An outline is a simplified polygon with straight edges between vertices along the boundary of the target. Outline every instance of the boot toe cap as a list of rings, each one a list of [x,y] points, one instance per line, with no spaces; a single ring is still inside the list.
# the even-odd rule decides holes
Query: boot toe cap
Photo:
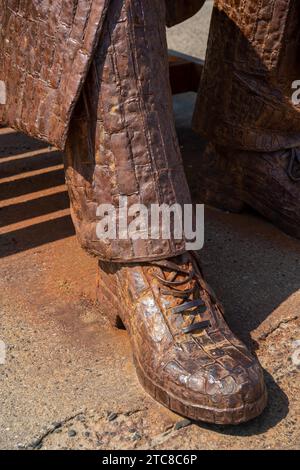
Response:
[[[253,418],[259,415],[263,410],[266,405],[267,397],[263,371],[255,358],[251,358],[251,362],[245,366],[238,364],[230,370],[223,365],[219,363],[214,364],[209,367],[202,367],[190,374],[177,367],[171,367],[173,377],[168,376],[168,380],[164,383],[171,387],[171,395],[184,406],[185,404],[185,413],[181,409],[181,413],[186,415],[195,420],[202,420],[222,424],[237,424]]]

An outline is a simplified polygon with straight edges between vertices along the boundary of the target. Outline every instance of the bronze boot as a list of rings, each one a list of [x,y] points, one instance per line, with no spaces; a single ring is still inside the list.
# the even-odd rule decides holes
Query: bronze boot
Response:
[[[204,153],[201,157],[200,168],[201,183],[197,192],[201,202],[232,212],[241,212],[245,205],[250,206],[285,232],[293,237],[300,238],[300,147],[272,152],[241,151],[217,146],[209,142]]]
[[[251,419],[259,415],[266,405],[267,395],[262,370],[259,364],[243,344],[232,333],[224,320],[222,310],[212,291],[204,280],[196,253],[190,252],[168,260],[139,264],[122,264],[99,262],[98,297],[112,323],[117,326],[122,322],[129,333],[138,376],[146,391],[158,401],[175,412],[191,419],[221,424],[237,424]]]

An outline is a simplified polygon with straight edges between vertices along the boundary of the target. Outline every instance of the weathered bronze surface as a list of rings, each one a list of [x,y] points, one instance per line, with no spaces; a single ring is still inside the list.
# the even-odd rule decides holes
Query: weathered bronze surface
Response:
[[[68,0],[42,1],[0,0],[0,81],[4,82],[6,89],[6,104],[0,104],[0,122],[33,136],[47,141],[60,148],[64,146],[71,114],[86,76],[94,50],[97,45],[109,0]]]
[[[92,59],[101,38],[102,26],[111,0],[41,0],[0,0],[0,83],[5,87],[6,103],[0,102],[0,123],[10,126],[30,135],[47,141],[63,149],[66,141],[69,124],[74,107],[78,99]],[[203,4],[205,0],[166,0],[168,4],[167,22],[171,25],[180,22],[196,12]],[[155,8],[149,1],[145,0],[144,5],[155,18]]]
[[[285,149],[272,152],[260,152],[236,150],[231,148],[218,146],[210,143],[201,158],[201,165],[199,165],[201,173],[201,184],[198,195],[201,201],[224,210],[234,212],[241,212],[248,206],[254,209],[283,231],[293,237],[300,238],[300,168],[299,147]]]
[[[182,204],[191,202],[175,129],[168,72],[168,61],[165,31],[165,7],[160,0],[133,1],[129,0],[111,0],[100,44],[95,53],[94,59],[71,123],[66,148],[66,176],[72,208],[72,216],[80,242],[89,252],[106,261],[139,261],[164,258],[185,252],[185,241],[172,239],[102,240],[96,236],[97,208],[101,203],[109,203],[116,207],[119,215],[119,196],[126,196],[128,204],[142,203],[150,209],[151,204]]]
[[[285,149],[300,145],[300,105],[295,105],[292,100],[294,90],[292,86],[294,81],[300,79],[300,63],[299,59],[300,47],[300,3],[287,0],[216,0],[212,18],[205,64],[194,119],[194,128],[217,144],[232,148],[267,152]]]
[[[288,234],[300,238],[300,161],[299,157],[300,139],[300,105],[293,100],[295,85],[300,76],[300,32],[299,28],[300,3],[287,0],[264,0],[260,2],[253,0],[217,0],[214,7],[207,52],[194,118],[194,128],[212,142],[201,159],[201,181],[200,190],[203,202],[233,211],[240,211],[245,204],[252,207]]]
[[[222,424],[237,424],[253,418],[260,414],[266,405],[267,397],[262,370],[257,361],[229,329],[223,317],[222,309],[214,294],[203,278],[196,253],[191,253],[160,263],[133,265],[99,263],[98,296],[101,303],[106,305],[109,318],[113,325],[118,326],[121,320],[129,332],[138,376],[147,391],[160,402],[174,411],[192,419]]]

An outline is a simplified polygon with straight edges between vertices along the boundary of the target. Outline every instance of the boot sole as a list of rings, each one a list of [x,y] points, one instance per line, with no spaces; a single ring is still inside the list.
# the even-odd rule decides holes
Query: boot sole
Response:
[[[134,362],[139,380],[141,384],[148,394],[171,411],[195,421],[201,421],[215,424],[226,425],[237,425],[251,420],[259,416],[265,408],[268,400],[266,387],[264,387],[264,392],[260,398],[254,402],[244,404],[243,406],[236,408],[227,408],[223,409],[207,407],[188,402],[184,400],[180,400],[171,393],[152,381],[144,371],[136,357],[134,355]]]

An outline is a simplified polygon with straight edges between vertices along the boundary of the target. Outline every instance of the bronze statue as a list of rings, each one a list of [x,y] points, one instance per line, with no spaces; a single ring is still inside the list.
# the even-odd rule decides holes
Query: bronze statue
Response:
[[[187,251],[183,239],[100,239],[97,235],[97,209],[100,204],[110,204],[119,211],[120,196],[127,197],[130,204],[189,204],[190,198],[174,126],[169,79],[165,24],[170,26],[196,12],[204,4],[203,0],[152,0],[76,0],[37,1],[0,0],[0,82],[2,86],[0,121],[28,134],[50,142],[65,151],[66,179],[70,196],[72,217],[80,243],[90,253],[99,258],[98,295],[112,323],[117,326],[122,320],[130,336],[138,375],[146,390],[159,401],[174,411],[193,419],[225,424],[241,423],[259,415],[266,405],[267,395],[261,367],[244,345],[230,331],[224,319],[222,307],[203,277],[197,252]],[[203,160],[203,200],[238,211],[244,203],[250,204],[287,231],[299,237],[299,210],[296,197],[299,193],[298,172],[298,108],[290,102],[290,82],[297,79],[298,5],[286,0],[243,0],[216,0],[206,62],[194,122],[195,128],[206,135],[210,142]]]

